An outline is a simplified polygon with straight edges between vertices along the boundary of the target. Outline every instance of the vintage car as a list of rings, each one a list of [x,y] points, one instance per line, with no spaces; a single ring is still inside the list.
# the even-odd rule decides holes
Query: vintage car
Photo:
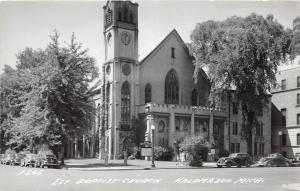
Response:
[[[39,167],[43,168],[45,167],[49,168],[51,167],[55,168],[59,168],[58,160],[57,159],[55,155],[51,153],[39,153],[36,158],[36,160],[34,166],[35,167]]]
[[[224,157],[220,158],[217,162],[217,167],[222,168],[224,166],[228,167],[229,168],[233,166],[241,167],[243,166],[250,167],[251,163],[251,160],[248,154],[246,153],[233,153],[228,156],[229,157]]]
[[[21,159],[22,159],[26,156],[24,154],[18,153],[19,154],[15,154],[15,158],[12,159],[10,165],[20,165],[21,161]]]
[[[37,155],[35,154],[26,154],[24,158],[20,160],[22,161],[21,162],[20,166],[25,166],[25,167],[29,166],[34,167],[34,163],[35,165]]]
[[[6,154],[6,157],[2,160],[2,164],[8,165],[12,163],[11,162],[15,159],[15,154]]]
[[[300,153],[295,153],[294,158],[292,158],[292,161],[291,159],[292,163],[300,163]]]
[[[258,166],[265,167],[263,166],[268,167],[276,167],[283,166],[287,167],[292,165],[291,164],[290,160],[282,156],[281,154],[277,153],[274,153],[270,154],[266,157],[261,158],[258,162]]]

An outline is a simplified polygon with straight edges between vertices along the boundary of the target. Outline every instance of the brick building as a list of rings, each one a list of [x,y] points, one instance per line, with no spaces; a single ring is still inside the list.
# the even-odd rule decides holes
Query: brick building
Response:
[[[295,153],[300,153],[300,67],[279,71],[276,77],[279,88],[272,90],[272,152],[276,152],[281,153],[285,156],[290,158],[294,156]]]

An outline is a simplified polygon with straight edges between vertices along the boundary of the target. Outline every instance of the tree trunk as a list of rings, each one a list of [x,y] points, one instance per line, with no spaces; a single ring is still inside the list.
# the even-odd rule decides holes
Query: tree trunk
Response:
[[[59,156],[61,161],[60,165],[64,165],[64,156],[65,148],[64,150],[65,144],[65,138],[62,138],[61,152],[60,152]]]
[[[251,156],[253,157],[252,146],[252,132],[254,131],[252,131],[254,123],[254,112],[250,111],[248,111],[247,114],[247,128],[246,126],[247,130],[247,153]]]

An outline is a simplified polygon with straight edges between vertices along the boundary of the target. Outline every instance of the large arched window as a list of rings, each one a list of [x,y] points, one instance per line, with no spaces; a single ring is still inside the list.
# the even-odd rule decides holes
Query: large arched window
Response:
[[[122,86],[121,91],[121,128],[124,129],[128,129],[130,124],[130,83],[129,85],[128,81],[125,81]]]
[[[152,94],[151,96],[152,92],[152,89],[150,84],[148,82],[145,87],[145,103],[147,103],[151,102]]]
[[[176,71],[173,69],[171,69],[167,74],[165,81],[165,103],[168,104],[178,104],[179,102],[179,85]]]
[[[192,106],[197,106],[198,105],[197,102],[198,93],[196,89],[195,88],[192,92]]]

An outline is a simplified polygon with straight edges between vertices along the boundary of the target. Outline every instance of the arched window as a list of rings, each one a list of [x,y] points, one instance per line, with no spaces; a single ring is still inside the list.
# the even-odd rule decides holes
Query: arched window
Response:
[[[162,132],[161,133],[165,131],[164,128],[165,130],[165,124],[163,120],[162,119],[159,123],[158,128],[158,132]]]
[[[197,102],[198,93],[196,89],[195,88],[192,92],[192,106],[197,106],[198,105]]]
[[[178,104],[179,102],[179,85],[176,71],[173,69],[171,69],[168,73],[165,80],[165,103],[168,104]]]
[[[121,129],[129,129],[130,123],[130,83],[129,85],[128,81],[125,81],[122,86],[121,91]]]
[[[147,103],[151,102],[152,94],[151,96],[152,92],[152,88],[150,84],[148,82],[145,87],[145,103]]]

